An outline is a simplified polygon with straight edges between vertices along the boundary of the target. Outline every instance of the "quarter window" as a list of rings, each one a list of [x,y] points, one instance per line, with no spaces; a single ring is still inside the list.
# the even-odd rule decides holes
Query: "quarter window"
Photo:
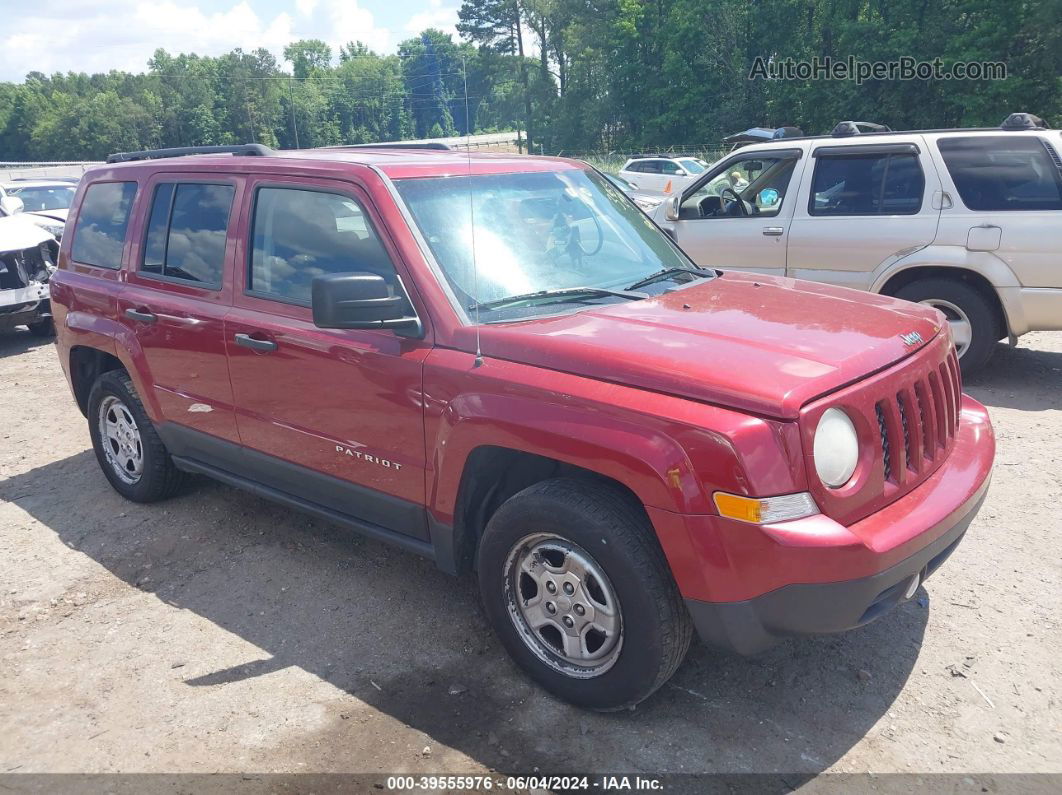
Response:
[[[315,276],[335,273],[368,272],[382,276],[396,295],[401,293],[396,271],[374,228],[358,202],[345,195],[303,189],[266,187],[258,189],[254,212],[249,287],[251,293],[309,305],[312,281]]]
[[[968,209],[981,211],[1062,210],[1062,165],[1048,143],[1036,137],[996,136],[971,136],[960,138],[945,138],[938,141],[938,147],[963,202]]]
[[[151,209],[141,271],[170,279],[177,279],[215,288],[221,287],[225,255],[228,222],[235,189],[230,185],[183,183],[164,183],[156,187]]]
[[[883,153],[839,156],[820,156],[816,160],[809,211],[812,216],[850,216],[914,214],[920,210],[924,188],[924,177],[916,154]]]
[[[130,212],[137,186],[135,182],[94,183],[88,187],[82,200],[75,227],[71,255],[74,261],[98,267],[120,269]]]

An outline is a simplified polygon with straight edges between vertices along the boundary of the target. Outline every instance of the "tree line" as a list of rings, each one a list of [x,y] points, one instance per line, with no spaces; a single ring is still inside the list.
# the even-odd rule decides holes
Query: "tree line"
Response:
[[[334,51],[321,40],[301,40],[286,46],[282,63],[265,48],[213,57],[156,51],[143,72],[28,74],[22,83],[0,83],[0,160],[95,160],[115,151],[176,146],[259,142],[279,148],[310,147],[521,129],[532,152],[585,152],[716,143],[724,135],[753,126],[797,126],[812,134],[827,131],[840,119],[884,122],[895,129],[996,125],[1008,112],[1022,110],[1062,122],[1062,0],[464,0],[459,11],[458,39],[432,28],[401,43],[393,55],[375,53],[357,41]],[[762,79],[764,61],[856,58],[863,62],[891,61],[903,56],[951,64],[976,61],[1007,64],[1003,80]]]

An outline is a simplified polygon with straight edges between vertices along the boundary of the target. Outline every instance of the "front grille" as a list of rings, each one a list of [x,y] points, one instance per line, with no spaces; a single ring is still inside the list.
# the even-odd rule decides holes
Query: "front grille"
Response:
[[[958,430],[962,398],[958,360],[946,333],[942,333],[911,355],[890,367],[823,397],[803,408],[801,421],[804,450],[813,459],[815,431],[823,413],[831,407],[839,407],[849,414],[857,430],[863,454],[852,480],[842,488],[833,489],[813,477],[808,486],[823,513],[841,523],[849,525],[888,505],[918,487],[941,466],[954,446]]]
[[[892,396],[875,404],[876,423],[879,431],[881,446],[881,460],[885,482],[904,483],[928,472],[932,465],[944,455],[957,431],[961,409],[961,383],[958,363],[953,352],[949,352],[945,359],[937,366],[919,374]]]
[[[882,405],[879,403],[875,407],[879,431],[882,445],[883,457],[884,476],[887,481],[891,476],[891,467],[890,446],[885,415]]]

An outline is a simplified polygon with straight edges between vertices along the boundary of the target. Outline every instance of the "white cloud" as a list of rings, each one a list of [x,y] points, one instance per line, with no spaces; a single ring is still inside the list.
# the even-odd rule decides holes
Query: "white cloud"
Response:
[[[405,31],[410,34],[416,34],[428,28],[435,28],[451,34],[456,41],[458,35],[456,29],[458,6],[443,6],[442,0],[429,0],[428,8],[412,16],[405,25]]]
[[[284,45],[301,38],[320,38],[330,44],[338,55],[339,46],[355,39],[380,52],[393,52],[397,42],[391,30],[378,24],[372,12],[359,4],[359,0],[294,0],[291,13],[283,11],[265,17],[254,10],[247,0],[220,0],[213,4],[217,10],[203,10],[204,0],[150,2],[146,0],[39,0],[25,4],[15,18],[7,17],[0,29],[0,80],[22,80],[27,72],[104,72],[114,69],[142,72],[155,49],[162,47],[171,53],[192,52],[203,55],[218,55],[238,47],[249,50],[265,46],[281,60]],[[439,0],[431,0],[429,9],[414,16],[425,21],[415,32],[431,25],[452,31],[457,7],[444,8]]]

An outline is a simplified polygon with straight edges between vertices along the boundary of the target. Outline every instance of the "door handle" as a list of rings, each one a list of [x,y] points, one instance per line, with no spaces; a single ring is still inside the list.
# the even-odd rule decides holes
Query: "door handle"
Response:
[[[154,324],[157,320],[157,316],[148,310],[143,308],[129,308],[125,310],[125,316],[130,319],[145,324]]]
[[[779,236],[783,235],[785,230],[784,227],[776,226],[771,226],[767,227],[763,227],[762,234],[766,236]]]
[[[271,352],[276,350],[278,346],[276,342],[272,340],[260,339],[255,338],[248,334],[244,333],[235,333],[234,338],[236,344],[260,352]]]

